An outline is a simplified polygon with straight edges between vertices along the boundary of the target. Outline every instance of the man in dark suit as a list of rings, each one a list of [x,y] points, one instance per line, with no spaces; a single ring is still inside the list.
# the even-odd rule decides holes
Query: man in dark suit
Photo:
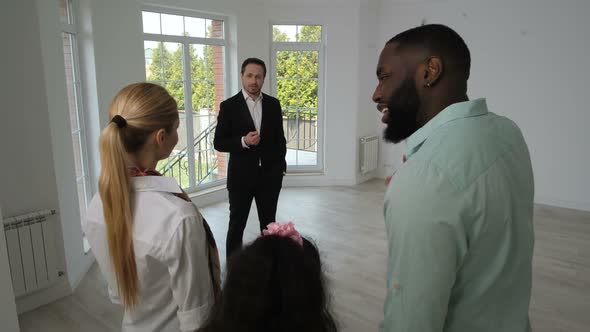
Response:
[[[230,213],[229,226],[226,243],[226,257],[230,257],[233,252],[241,248],[243,234],[247,221],[252,201],[255,198],[261,231],[270,223],[275,222],[278,199],[286,169],[286,140],[284,134],[282,113],[280,102],[275,98],[261,92],[266,74],[266,66],[262,60],[255,58],[247,58],[241,66],[242,91],[221,103],[214,140],[214,146],[217,151],[230,153],[227,178],[227,188],[229,193]]]

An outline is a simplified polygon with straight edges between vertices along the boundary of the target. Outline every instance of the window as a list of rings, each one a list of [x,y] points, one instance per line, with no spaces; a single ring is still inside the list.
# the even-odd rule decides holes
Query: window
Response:
[[[91,192],[88,165],[84,119],[81,94],[81,86],[79,68],[77,41],[77,27],[74,20],[72,0],[60,0],[60,10],[62,38],[67,94],[68,108],[73,146],[78,197],[78,203],[81,215],[85,213],[86,208],[91,198]]]
[[[322,106],[323,62],[323,47],[322,26],[318,25],[272,25],[271,70],[271,85],[274,93],[280,101],[283,109],[283,122],[287,143],[287,162],[289,171],[321,171],[323,167],[322,148],[322,132],[323,110]]]
[[[71,134],[73,146],[76,180],[78,199],[78,205],[80,212],[80,216],[83,216],[90,201],[92,192],[90,185],[86,139],[86,135],[82,98],[81,92],[82,90],[80,79],[77,40],[77,29],[74,12],[74,4],[72,0],[59,0],[62,44],[64,59],[65,75],[69,116],[71,127]],[[90,246],[85,237],[83,237],[83,245],[85,253],[88,253]]]
[[[142,12],[144,39],[144,54],[146,81],[163,85],[177,101],[180,114],[179,141],[169,158],[158,163],[157,169],[164,175],[175,177],[183,188],[191,190],[216,184],[226,178],[226,154],[217,152],[213,149],[213,141],[219,104],[225,99],[226,38],[225,33],[225,19],[221,17],[200,16],[154,8],[147,8]]]

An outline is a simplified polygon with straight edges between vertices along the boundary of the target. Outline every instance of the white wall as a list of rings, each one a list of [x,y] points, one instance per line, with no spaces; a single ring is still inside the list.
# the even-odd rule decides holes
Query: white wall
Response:
[[[72,288],[76,288],[93,261],[92,257],[85,255],[82,242],[81,217],[78,205],[78,197],[75,174],[74,156],[69,115],[68,113],[67,94],[65,84],[56,84],[56,82],[65,82],[64,57],[62,47],[61,31],[59,23],[59,7],[55,1],[37,0],[37,10],[41,43],[41,50],[43,70],[41,76],[44,83],[44,94],[47,100],[46,109],[49,113],[50,141],[57,185],[57,196],[63,239],[67,277]]]
[[[377,59],[382,47],[381,43],[377,43],[377,39],[376,32],[378,28],[378,19],[379,1],[375,0],[360,0],[359,13],[360,20],[359,24],[358,37],[359,43],[358,50],[357,73],[358,105],[356,113],[356,130],[358,138],[378,134],[376,135],[382,136],[382,128],[376,128],[376,124],[380,123],[381,116],[372,100],[372,95],[377,84],[376,74],[375,76]],[[378,170],[364,175],[357,175],[357,184],[379,175]],[[357,148],[355,153],[360,159],[358,139],[356,143]],[[380,150],[383,146],[382,142],[380,142]],[[359,167],[359,163],[357,159],[357,171]]]
[[[13,0],[6,6],[10,9],[0,11],[2,15],[0,22],[3,31],[11,31],[10,50],[2,51],[3,75],[5,80],[0,90],[2,103],[2,111],[0,125],[0,140],[2,155],[0,166],[0,203],[3,207],[4,217],[30,212],[37,209],[58,208],[57,188],[50,131],[48,124],[49,120],[43,73],[38,21],[36,19],[36,9],[33,0],[19,1]]]
[[[66,99],[64,65],[60,34],[57,1],[23,0],[8,2],[6,10],[2,9],[2,31],[10,31],[10,49],[3,53],[2,63],[11,64],[2,69],[6,85],[0,89],[3,102],[0,135],[3,157],[0,167],[0,203],[5,217],[48,208],[58,210],[56,229],[57,243],[63,243],[63,247],[58,247],[58,270],[66,272],[66,277],[58,279],[58,283],[49,289],[18,299],[17,303],[19,312],[29,309],[61,296],[67,295],[83,276],[92,259],[83,253],[79,211],[75,180],[73,152]]]
[[[0,227],[0,323],[1,321],[3,331],[12,332],[18,332],[19,330],[16,307],[12,285],[11,275],[6,247],[6,242],[4,230],[4,227]],[[3,220],[1,208],[0,209],[0,221]]]
[[[0,201],[4,217],[8,217],[41,209],[60,209],[52,140],[49,124],[48,101],[46,96],[37,11],[33,0],[2,2],[8,8],[0,10],[0,29],[10,32],[10,49],[2,52],[2,63],[7,64],[2,71],[5,83],[0,90],[0,100],[2,100],[2,109],[0,125],[0,140],[2,155],[2,162],[0,162]],[[58,249],[58,269],[65,271],[63,247]],[[56,225],[57,243],[63,243],[60,224]],[[60,42],[58,37],[56,43]]]
[[[420,24],[423,19],[430,23],[442,23],[454,28],[466,41],[472,53],[472,69],[468,95],[472,98],[486,97],[491,111],[512,118],[523,131],[531,152],[536,184],[536,202],[590,211],[590,149],[587,145],[590,141],[590,114],[587,97],[590,69],[586,64],[590,50],[590,24],[586,18],[590,10],[590,2],[581,0],[553,1],[546,0],[494,1],[471,0],[427,1],[405,1],[383,0],[379,17],[379,45],[383,44],[397,33]],[[398,165],[403,146],[393,148],[387,146],[389,157],[382,160],[382,164]]]

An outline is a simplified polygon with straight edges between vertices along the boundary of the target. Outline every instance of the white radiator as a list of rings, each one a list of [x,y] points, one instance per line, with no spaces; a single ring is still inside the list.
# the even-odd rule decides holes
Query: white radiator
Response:
[[[55,226],[51,216],[56,214],[56,210],[41,210],[35,212],[3,219],[10,268],[14,292],[16,297],[50,286],[58,277],[55,236]]]
[[[365,174],[377,169],[378,161],[378,143],[379,141],[378,136],[374,135],[375,136],[368,136],[360,138],[360,168],[361,174]]]

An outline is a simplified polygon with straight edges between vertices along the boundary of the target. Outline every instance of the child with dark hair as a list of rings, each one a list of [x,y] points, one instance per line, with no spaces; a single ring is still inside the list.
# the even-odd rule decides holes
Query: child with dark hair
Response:
[[[227,274],[221,297],[214,306],[206,323],[199,331],[205,332],[337,332],[337,327],[328,307],[329,301],[318,250],[312,242],[300,236],[291,223],[271,223],[259,238],[231,256],[227,264]]]

